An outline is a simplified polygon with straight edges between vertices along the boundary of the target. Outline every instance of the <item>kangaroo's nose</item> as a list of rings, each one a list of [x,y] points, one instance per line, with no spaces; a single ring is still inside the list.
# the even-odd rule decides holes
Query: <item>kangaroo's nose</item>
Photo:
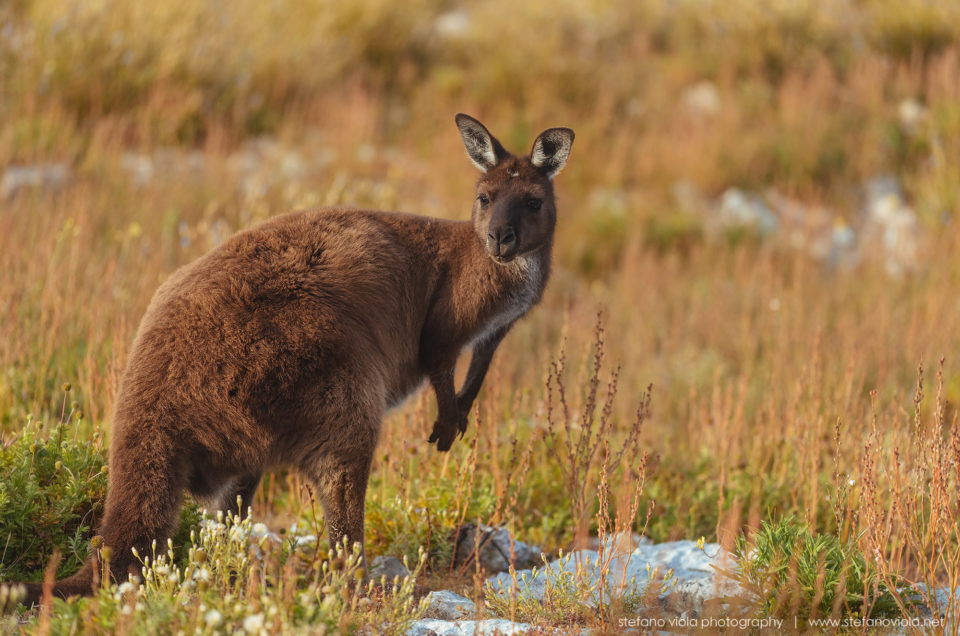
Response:
[[[516,234],[512,227],[507,226],[502,228],[495,229],[488,232],[488,239],[490,244],[499,248],[498,252],[503,253],[507,251],[513,246],[516,241]]]

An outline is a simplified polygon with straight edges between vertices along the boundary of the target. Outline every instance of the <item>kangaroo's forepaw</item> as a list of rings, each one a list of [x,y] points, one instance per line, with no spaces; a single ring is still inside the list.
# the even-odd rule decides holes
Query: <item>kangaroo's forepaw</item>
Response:
[[[433,431],[427,443],[436,443],[438,451],[444,452],[449,450],[455,438],[459,428],[458,424],[439,420],[434,423]]]

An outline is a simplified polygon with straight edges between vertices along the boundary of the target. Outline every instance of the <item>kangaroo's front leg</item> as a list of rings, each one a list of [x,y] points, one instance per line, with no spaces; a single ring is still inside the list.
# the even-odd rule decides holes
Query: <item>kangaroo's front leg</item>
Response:
[[[438,407],[438,414],[428,443],[436,443],[438,451],[447,451],[451,446],[456,434],[460,428],[459,421],[461,417],[454,385],[454,366],[447,369],[431,373],[430,380],[436,395]]]
[[[478,394],[493,356],[494,352],[508,330],[508,326],[494,332],[491,336],[474,346],[473,354],[464,384],[459,392],[455,393],[453,368],[430,374],[430,380],[437,397],[438,409],[438,416],[428,443],[437,443],[438,451],[448,451],[457,433],[462,436],[466,430],[469,413]]]
[[[468,421],[468,415],[479,392],[495,352],[511,325],[507,325],[493,333],[486,339],[476,344],[474,348],[471,360],[464,383],[456,397],[458,409],[462,415],[462,419],[458,421],[458,426],[461,437],[465,432]]]

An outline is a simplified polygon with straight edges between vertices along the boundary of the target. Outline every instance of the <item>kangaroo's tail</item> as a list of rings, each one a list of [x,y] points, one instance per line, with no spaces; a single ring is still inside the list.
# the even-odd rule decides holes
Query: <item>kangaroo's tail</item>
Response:
[[[52,574],[48,574],[47,580],[41,583],[23,583],[27,595],[18,599],[28,607],[40,604],[45,595],[62,598],[78,595],[90,595],[94,590],[94,568],[95,560],[91,557],[78,572],[66,578],[59,580],[54,580]],[[8,586],[15,586],[15,583],[7,583]]]
[[[175,529],[179,515],[181,494],[185,484],[185,473],[176,456],[169,447],[169,437],[149,431],[144,432],[142,425],[140,431],[152,443],[140,444],[131,441],[130,436],[121,435],[114,438],[115,446],[111,459],[110,478],[100,531],[104,542],[101,553],[105,559],[109,547],[109,576],[116,582],[125,582],[130,574],[139,574],[141,564],[132,552],[135,547],[141,555],[149,555],[153,540],[164,541]],[[75,595],[90,595],[102,577],[100,563],[96,552],[76,574],[57,581],[49,570],[45,582],[26,584],[26,597],[23,602],[28,605],[39,603],[46,594],[63,598]]]

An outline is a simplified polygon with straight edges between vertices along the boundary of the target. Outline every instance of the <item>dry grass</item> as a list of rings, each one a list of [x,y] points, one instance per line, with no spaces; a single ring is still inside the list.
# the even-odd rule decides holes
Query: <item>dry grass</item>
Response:
[[[81,438],[109,428],[113,394],[137,322],[158,283],[234,231],[290,208],[354,203],[459,218],[467,214],[473,176],[451,119],[461,109],[482,117],[509,147],[521,151],[540,127],[569,124],[578,134],[574,157],[558,182],[561,211],[554,277],[541,307],[516,327],[499,352],[465,439],[443,457],[425,445],[433,400],[423,394],[387,420],[370,488],[370,550],[415,553],[421,544],[434,556],[423,580],[479,593],[479,575],[449,570],[447,531],[462,520],[502,524],[550,552],[612,523],[590,495],[622,443],[647,452],[646,483],[635,507],[626,494],[612,495],[636,529],[655,499],[646,532],[656,540],[713,536],[730,546],[739,531],[792,513],[818,531],[858,540],[873,571],[933,586],[958,585],[959,375],[957,367],[960,230],[960,11],[955,4],[923,2],[630,2],[488,3],[476,8],[422,0],[412,6],[372,0],[355,9],[329,1],[137,4],[116,1],[18,0],[0,8],[0,166],[63,161],[71,175],[59,189],[23,189],[0,203],[0,426],[9,439],[30,413],[55,422],[65,381],[87,416],[77,430]],[[853,267],[830,268],[791,246],[787,233],[760,241],[715,236],[699,210],[674,194],[680,181],[709,198],[732,186],[776,191],[826,211],[826,224],[862,225],[859,190],[866,179],[885,172],[898,176],[927,237],[907,274],[891,278],[871,247]],[[309,517],[311,506],[294,476],[277,475],[262,487],[254,513],[273,526]],[[592,353],[596,312],[603,310],[605,357],[620,370],[607,405]],[[944,358],[934,407],[916,398],[916,368]],[[582,416],[599,408],[599,438],[582,438]],[[652,382],[652,402],[639,430],[636,409]],[[558,374],[571,400],[556,416]],[[557,375],[550,371],[563,341],[567,354]],[[904,120],[905,103],[920,106],[915,117]],[[136,181],[148,157],[153,174]]]

